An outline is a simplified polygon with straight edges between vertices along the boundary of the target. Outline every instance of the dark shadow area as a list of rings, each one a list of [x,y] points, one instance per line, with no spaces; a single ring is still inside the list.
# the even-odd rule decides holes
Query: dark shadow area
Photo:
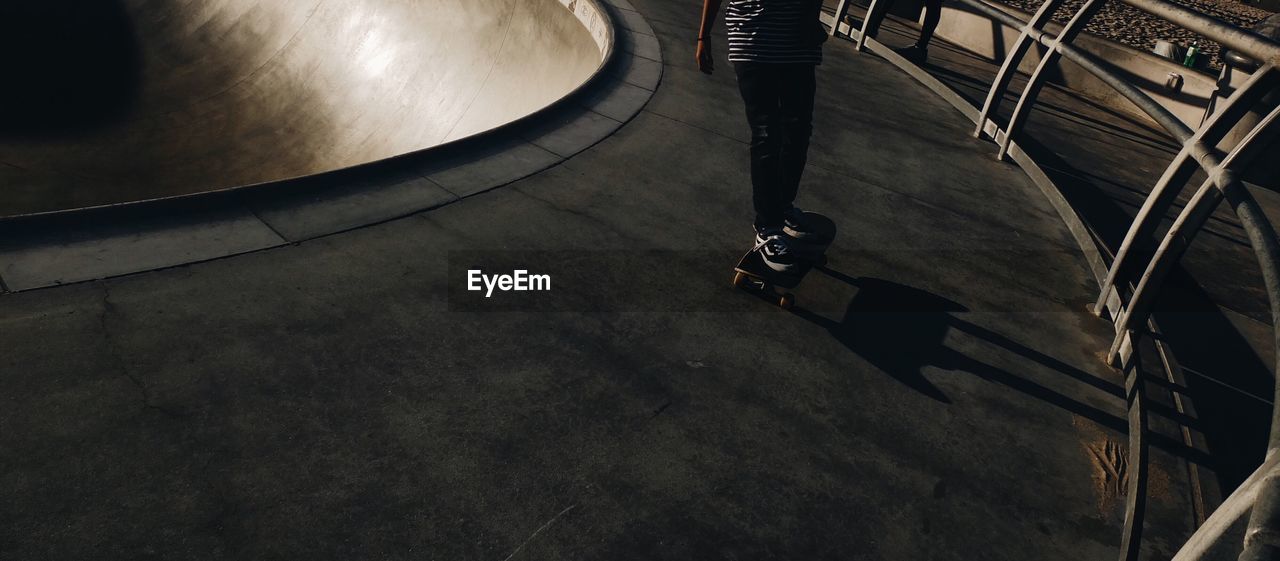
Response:
[[[1063,142],[1062,132],[1050,132],[1023,135],[1017,142],[1055,183],[1098,240],[1112,250],[1119,247],[1156,180],[1154,174],[1146,176],[1133,168],[1121,168],[1117,162],[1097,153],[1108,148],[1087,137],[1069,137],[1071,144]],[[1226,205],[1221,205],[1198,234],[1184,261],[1200,284],[1207,286],[1218,303],[1261,321],[1269,321],[1269,313],[1265,307],[1265,296],[1255,289],[1263,285],[1254,254],[1235,216]],[[1206,176],[1203,171],[1196,171],[1185,186],[1181,186],[1174,204],[1166,211],[1155,237],[1137,241],[1135,247],[1144,254],[1128,262],[1131,268],[1143,267],[1160,243],[1160,239]],[[1058,141],[1059,150],[1067,151],[1067,157],[1039,142],[1036,138],[1047,138]],[[1130,269],[1122,272],[1126,278],[1133,278],[1142,271]],[[1168,162],[1158,161],[1161,171]],[[1213,261],[1204,260],[1212,255]]]
[[[943,340],[953,321],[951,313],[967,311],[965,307],[947,299],[922,290],[879,279],[861,278],[854,281],[859,291],[850,303],[840,323],[825,326],[829,332],[843,345],[905,385],[931,398],[946,403],[952,401],[922,374],[922,369],[930,365],[945,367],[954,360],[954,353],[943,345]]]
[[[1164,339],[1171,345],[1186,373],[1184,394],[1189,396],[1196,409],[1199,426],[1214,462],[1213,466],[1224,494],[1237,488],[1264,460],[1271,424],[1271,405],[1257,398],[1272,400],[1274,380],[1270,370],[1244,339],[1237,328],[1199,285],[1181,268],[1172,273],[1158,303],[1156,315]],[[1212,379],[1201,376],[1200,372],[1213,375]]]
[[[967,373],[1042,401],[1120,433],[1128,433],[1128,420],[1120,414],[1105,411],[1022,376],[946,346],[944,340],[949,330],[955,329],[1007,352],[1040,365],[1119,400],[1124,400],[1123,387],[1063,362],[1002,335],[952,315],[968,311],[963,305],[923,290],[882,279],[853,277],[829,268],[820,268],[822,272],[857,289],[857,293],[847,307],[843,318],[838,322],[797,307],[793,313],[824,328],[845,347],[904,385],[942,403],[952,404],[951,398],[924,376],[923,369],[930,366],[947,371]],[[1164,434],[1148,433],[1151,443],[1173,455],[1203,465],[1218,466],[1214,458]],[[1200,422],[1179,414],[1164,404],[1149,403],[1149,411],[1199,430]]]
[[[1025,135],[1018,139],[1018,144],[1028,156],[1036,162],[1057,186],[1097,239],[1106,247],[1115,248],[1120,246],[1134,217],[1118,205],[1116,201],[1104,190],[1085,179],[1086,174],[1034,139]]]
[[[0,136],[53,134],[96,127],[119,118],[128,113],[136,97],[141,75],[140,55],[132,23],[121,3],[115,0],[49,0],[0,3],[0,66],[5,85],[0,91]]]
[[[1158,125],[1105,105],[1102,103],[1082,95],[1075,94],[1068,89],[1055,85],[1062,94],[1071,96],[1071,101],[1078,103],[1119,122],[1125,123],[1129,128],[1118,126],[1111,122],[1097,120],[1080,112],[1070,110],[1061,105],[1045,101],[1039,101],[1037,105],[1047,107],[1066,114],[1076,115],[1083,120],[1089,120],[1093,125],[1101,130],[1113,131],[1117,134],[1127,136],[1135,136],[1153,145],[1164,148],[1173,153],[1177,152],[1179,148],[1164,129]],[[1142,134],[1138,131],[1132,129],[1139,129],[1150,134]]]
[[[1157,303],[1156,317],[1166,342],[1172,347],[1180,363],[1189,370],[1216,373],[1237,389],[1270,399],[1273,379],[1269,368],[1260,361],[1244,337],[1200,284],[1182,267],[1177,267],[1168,278]],[[1197,414],[1194,424],[1174,419],[1203,432],[1209,452],[1207,465],[1214,470],[1224,494],[1234,489],[1262,462],[1270,426],[1270,406],[1228,387],[1188,374],[1185,395],[1191,399]],[[1027,137],[1019,141],[1021,146],[1044,170],[1058,186],[1095,235],[1109,247],[1118,247],[1134,217],[1102,188],[1083,178],[1084,174],[1053,152]],[[1149,239],[1132,262],[1144,264],[1149,260],[1155,241]],[[1172,411],[1162,411],[1163,415],[1172,417]]]
[[[1173,145],[1168,137],[1153,129],[1136,119],[1113,109],[1106,108],[1081,96],[1073,95],[1058,88],[1057,92],[1072,96],[1071,101],[1091,108],[1105,115],[1111,122],[1100,120],[1081,111],[1068,108],[1064,105],[1038,99],[1035,108],[1036,112],[1053,114],[1061,119],[1088,131],[1121,137],[1129,141],[1142,144],[1149,148],[1168,151],[1171,159],[1178,151],[1178,147]],[[1118,126],[1115,122],[1123,122],[1128,126]],[[1151,131],[1150,135],[1138,131]]]
[[[1239,331],[1200,284],[1181,266],[1168,277],[1157,305],[1157,319],[1165,339],[1173,348],[1180,363],[1190,371],[1220,373],[1233,386],[1255,396],[1271,397],[1273,380],[1269,368],[1262,363]],[[1185,392],[1196,408],[1197,418],[1194,423],[1182,422],[1204,433],[1212,461],[1208,464],[1215,472],[1225,494],[1235,489],[1262,461],[1270,425],[1270,406],[1230,388],[1189,374]],[[1092,230],[1110,247],[1118,247],[1132,220],[1132,215],[1100,187],[1083,178],[1083,174],[1050,150],[1028,138],[1019,142],[1053,179]],[[1149,240],[1133,263],[1144,264],[1149,260],[1155,240]]]
[[[990,79],[976,78],[957,71],[946,68],[936,64],[927,63],[924,67],[935,78],[951,87],[956,93],[975,107],[981,107],[985,102],[985,98],[990,89]],[[1022,83],[1016,83],[1005,92],[1004,99],[1004,104],[1015,103]]]

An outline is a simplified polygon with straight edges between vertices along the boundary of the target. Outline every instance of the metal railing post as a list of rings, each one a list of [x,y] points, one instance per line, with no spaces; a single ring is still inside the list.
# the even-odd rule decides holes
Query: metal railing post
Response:
[[[1032,108],[1047,79],[1047,70],[1056,63],[1061,53],[1061,45],[1072,43],[1092,18],[1101,8],[1107,0],[1087,0],[1067,23],[1044,54],[1024,89],[1005,129],[1004,137],[996,139],[999,145],[997,160],[1005,160],[1011,139],[1018,135],[1029,116]]]
[[[855,47],[858,52],[863,52],[873,25],[877,25],[884,17],[891,0],[871,0],[869,4],[858,35],[855,42]]]
[[[1274,474],[1280,474],[1280,455],[1271,454],[1266,461],[1238,486],[1194,533],[1170,561],[1200,561],[1220,539],[1247,513],[1258,497],[1264,481]]]
[[[1131,331],[1138,324],[1145,323],[1151,312],[1158,289],[1219,203],[1225,198],[1249,198],[1233,171],[1236,166],[1245,167],[1256,155],[1254,148],[1262,144],[1259,139],[1269,139],[1280,119],[1280,108],[1277,108],[1252,129],[1248,135],[1219,163],[1215,155],[1207,154],[1204,161],[1217,163],[1207,171],[1209,176],[1196,192],[1165,235],[1138,282],[1131,299],[1117,320],[1117,335],[1107,355],[1108,363],[1115,365],[1124,363],[1122,350]]]
[[[853,41],[857,52],[865,52],[865,46],[874,22],[883,17],[883,12],[888,9],[888,4],[893,0],[871,0],[865,13],[860,27],[856,29],[850,23],[848,37]],[[829,32],[830,36],[836,37],[847,14],[852,0],[839,0],[835,11],[833,24]]]
[[[830,36],[834,37],[838,36],[838,32],[841,24],[847,14],[849,8],[850,0],[840,0],[836,7],[834,23],[830,31]]]
[[[1265,479],[1260,483],[1261,489],[1257,500],[1253,506],[1244,541],[1244,550],[1239,557],[1239,561],[1273,561],[1280,557],[1280,535],[1277,531],[1280,526],[1280,473],[1272,473],[1267,475]],[[1275,454],[1274,448],[1270,453]]]
[[[1275,81],[1275,73],[1263,67],[1229,97],[1219,109],[1188,139],[1143,203],[1118,250],[1101,288],[1093,310],[1096,315],[1101,315],[1126,270],[1130,267],[1131,255],[1137,244],[1147,242],[1185,184],[1189,180],[1205,157],[1268,90]],[[1115,319],[1120,310],[1111,310]]]
[[[973,134],[974,138],[980,138],[991,115],[996,113],[1005,94],[1023,59],[1033,43],[1044,33],[1042,29],[1064,0],[1045,0],[1027,23],[1022,26],[1020,34],[1013,47],[1005,58],[988,94],[979,115],[977,126]]]
[[[1149,454],[1147,434],[1148,427],[1144,374],[1139,360],[1134,360],[1129,367],[1126,377],[1126,393],[1128,401],[1129,447],[1129,467],[1125,517],[1119,557],[1120,561],[1136,561],[1139,555],[1145,515],[1146,491],[1149,470],[1148,459]]]

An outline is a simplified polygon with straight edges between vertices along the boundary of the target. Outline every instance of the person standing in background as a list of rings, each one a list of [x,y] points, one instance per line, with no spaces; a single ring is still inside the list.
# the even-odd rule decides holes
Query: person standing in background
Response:
[[[924,17],[917,42],[911,46],[894,49],[899,55],[916,64],[922,64],[927,60],[928,46],[940,22],[942,0],[924,0]]]
[[[822,45],[828,35],[819,21],[822,0],[729,0],[725,18],[728,37],[729,61],[733,63],[751,134],[750,154],[755,243],[767,266],[781,273],[795,267],[796,259],[788,244],[788,237],[801,240],[814,236],[794,203],[807,159],[816,89],[816,66],[822,62]],[[723,0],[704,0],[696,51],[696,62],[702,72],[711,74],[714,70],[711,42],[711,34]]]

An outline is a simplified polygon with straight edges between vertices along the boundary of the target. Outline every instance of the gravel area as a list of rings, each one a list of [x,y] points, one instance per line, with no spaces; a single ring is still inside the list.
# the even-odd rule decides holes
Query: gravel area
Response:
[[[1203,37],[1116,1],[1108,3],[1086,28],[1088,32],[1149,52],[1154,48],[1157,40],[1164,39],[1185,46],[1195,43],[1201,49],[1200,66],[1203,70],[1220,68],[1221,62],[1219,58],[1220,46]],[[1171,0],[1175,3],[1248,29],[1273,13],[1268,11],[1229,0]],[[1083,4],[1083,0],[1067,0],[1054,16],[1055,21],[1063,23]],[[1033,13],[1042,3],[1034,0],[1003,0],[1006,4]]]

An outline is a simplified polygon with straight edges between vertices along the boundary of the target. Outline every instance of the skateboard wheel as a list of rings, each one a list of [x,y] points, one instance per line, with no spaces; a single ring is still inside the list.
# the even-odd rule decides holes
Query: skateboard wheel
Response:
[[[778,303],[781,308],[785,310],[789,310],[793,307],[795,302],[795,298],[793,294],[790,293],[780,294]]]

